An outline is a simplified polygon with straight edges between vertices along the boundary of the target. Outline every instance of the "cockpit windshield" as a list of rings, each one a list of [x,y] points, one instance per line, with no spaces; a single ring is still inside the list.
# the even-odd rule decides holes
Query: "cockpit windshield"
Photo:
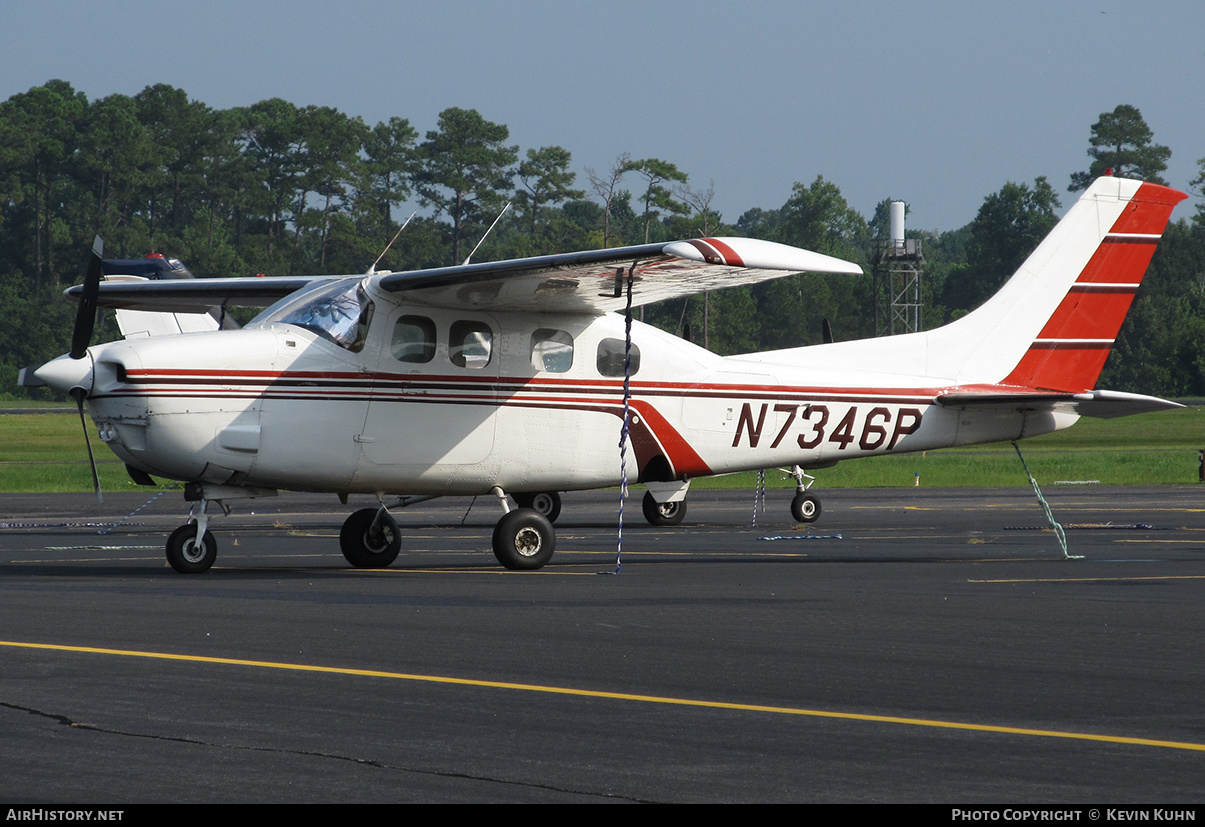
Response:
[[[340,279],[335,281],[321,283],[298,292],[271,306],[249,323],[247,327],[277,324],[291,324],[307,329],[352,352],[362,350],[374,307],[358,279]]]

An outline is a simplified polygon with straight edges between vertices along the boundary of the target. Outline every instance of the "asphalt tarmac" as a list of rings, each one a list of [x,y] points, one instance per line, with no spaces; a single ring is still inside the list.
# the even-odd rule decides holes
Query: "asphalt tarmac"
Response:
[[[791,524],[788,490],[771,491],[754,528],[754,492],[693,491],[682,527],[650,528],[631,499],[616,575],[616,492],[567,493],[553,562],[539,573],[507,573],[488,551],[498,505],[487,498],[438,500],[399,512],[404,551],[391,569],[350,570],[338,552],[338,526],[351,509],[332,498],[304,495],[240,502],[234,514],[211,521],[220,548],[216,567],[203,575],[180,576],[165,566],[162,542],[187,513],[179,492],[168,493],[105,534],[146,499],[141,494],[81,495],[0,495],[0,804],[185,802],[903,802],[1116,805],[1199,803],[1205,783],[1205,611],[1205,486],[1145,488],[1053,485],[1044,490],[1078,560],[1066,560],[1030,489],[819,490],[825,513],[809,530]]]

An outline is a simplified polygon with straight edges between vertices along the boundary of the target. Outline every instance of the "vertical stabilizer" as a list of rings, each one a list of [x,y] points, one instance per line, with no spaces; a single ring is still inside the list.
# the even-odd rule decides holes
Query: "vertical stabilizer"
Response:
[[[1090,258],[1004,383],[1042,389],[1065,391],[1079,391],[1093,388],[1142,280],[1174,206],[1186,196],[1181,192],[1157,185],[1142,183],[1104,235]]]
[[[1187,196],[1175,189],[1128,179],[1103,176],[1089,187],[1001,289],[980,307],[949,324],[928,331],[729,357],[747,362],[818,365],[838,376],[872,373],[878,377],[897,376],[903,382],[923,381],[928,386],[1004,385],[1017,388],[1079,393],[1093,388],[1174,207]]]
[[[930,376],[950,376],[960,384],[975,383],[999,384],[1047,390],[1077,392],[1093,388],[1172,211],[1187,195],[1166,187],[1128,179],[1105,177],[1095,180],[997,294],[967,316],[926,334]]]

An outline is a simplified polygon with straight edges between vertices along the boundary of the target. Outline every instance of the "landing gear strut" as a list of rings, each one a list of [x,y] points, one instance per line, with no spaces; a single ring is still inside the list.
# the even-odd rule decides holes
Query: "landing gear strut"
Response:
[[[212,534],[207,529],[209,518],[207,509],[210,502],[215,502],[227,516],[231,511],[225,500],[275,496],[277,492],[273,489],[240,486],[210,485],[192,481],[185,486],[184,495],[186,501],[194,503],[188,522],[173,531],[166,544],[166,559],[175,571],[186,574],[195,574],[207,571],[216,561],[217,545]]]

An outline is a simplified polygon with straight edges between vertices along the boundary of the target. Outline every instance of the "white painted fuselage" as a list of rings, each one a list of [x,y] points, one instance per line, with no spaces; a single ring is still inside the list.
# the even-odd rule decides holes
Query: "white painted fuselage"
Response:
[[[283,323],[239,330],[129,340],[91,348],[95,378],[88,404],[103,439],[122,460],[153,475],[188,481],[313,491],[412,494],[483,494],[496,485],[508,491],[573,490],[618,484],[621,476],[619,445],[624,409],[624,380],[614,359],[600,371],[599,345],[624,343],[623,317],[473,313],[391,304],[389,296],[375,296],[377,311],[362,349],[354,353],[306,329]],[[670,480],[776,466],[819,467],[844,459],[1022,437],[1070,426],[1077,415],[1017,409],[970,417],[933,401],[951,386],[934,386],[934,377],[825,369],[842,345],[794,349],[773,359],[721,357],[649,326],[634,322],[631,339],[640,357],[630,381],[631,450],[626,454],[629,479]],[[416,314],[435,324],[435,352],[425,364],[395,359],[388,339],[395,319]],[[466,320],[488,325],[494,337],[486,364],[453,364],[447,344],[450,326]],[[536,368],[532,353],[533,332],[553,328],[569,335],[572,351],[553,371]]]

